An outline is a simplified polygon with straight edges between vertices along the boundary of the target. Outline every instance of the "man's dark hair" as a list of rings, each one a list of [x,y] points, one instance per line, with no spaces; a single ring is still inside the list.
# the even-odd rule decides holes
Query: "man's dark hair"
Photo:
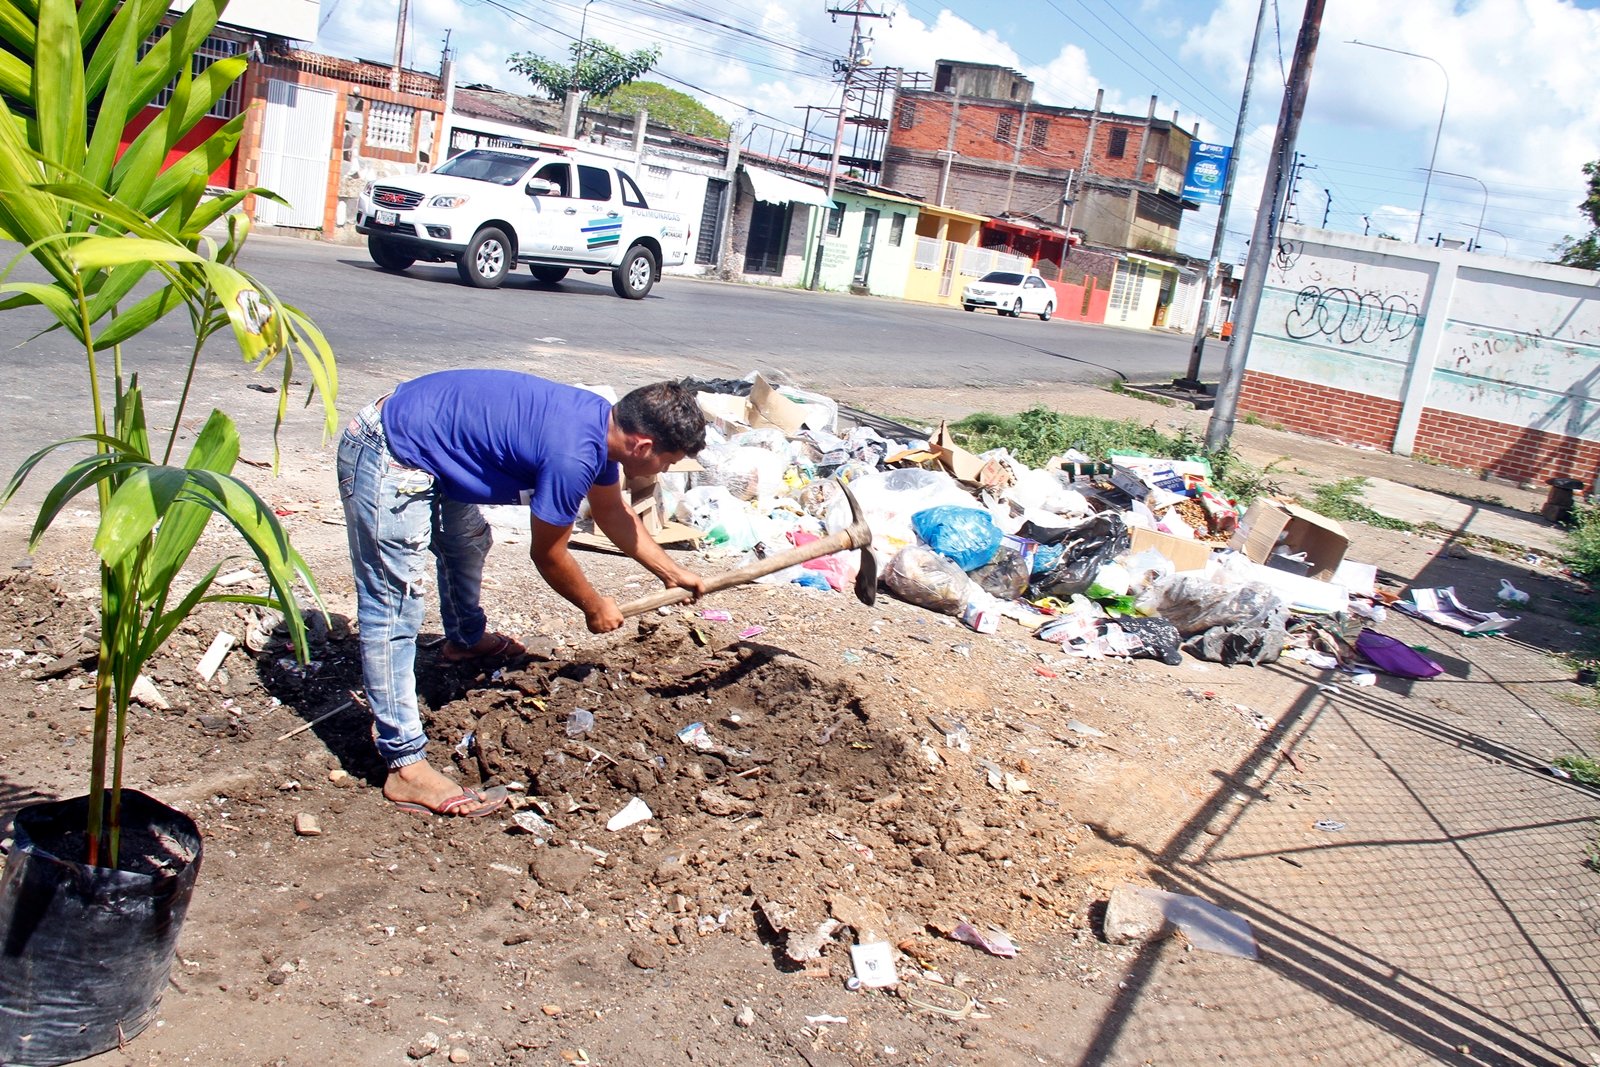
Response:
[[[692,457],[705,447],[705,419],[691,390],[677,382],[659,382],[637,388],[625,395],[612,410],[618,424],[626,432],[644,435],[654,439],[656,453],[680,452]]]

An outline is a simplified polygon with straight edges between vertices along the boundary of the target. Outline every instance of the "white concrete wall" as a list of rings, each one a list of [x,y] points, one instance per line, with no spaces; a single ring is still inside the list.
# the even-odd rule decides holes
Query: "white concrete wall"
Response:
[[[1600,273],[1338,233],[1287,225],[1268,269],[1247,369],[1400,401],[1403,406],[1394,449],[1409,454],[1423,407],[1591,441],[1600,440]]]

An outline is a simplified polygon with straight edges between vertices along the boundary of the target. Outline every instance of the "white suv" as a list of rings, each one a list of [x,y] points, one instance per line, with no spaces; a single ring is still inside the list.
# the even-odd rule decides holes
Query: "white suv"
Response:
[[[651,209],[634,179],[612,160],[561,145],[541,145],[535,150],[478,147],[451,158],[434,171],[368,183],[359,200],[355,229],[366,236],[373,261],[386,270],[403,271],[417,261],[455,262],[462,281],[479,288],[497,288],[515,264],[525,263],[540,282],[555,285],[573,268],[592,274],[610,270],[616,294],[629,299],[642,299],[660,277],[662,267],[679,265],[686,259],[689,230],[678,213]]]

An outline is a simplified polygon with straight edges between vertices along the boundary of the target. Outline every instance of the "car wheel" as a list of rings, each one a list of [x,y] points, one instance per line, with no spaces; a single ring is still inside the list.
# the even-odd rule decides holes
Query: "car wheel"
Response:
[[[969,312],[973,312],[976,310],[976,306],[972,304],[963,304],[963,310]]]
[[[1018,317],[1022,314],[1023,302],[1019,297],[1013,305],[1009,312],[1010,317]]]
[[[626,299],[638,300],[646,296],[653,286],[656,268],[655,256],[644,246],[633,246],[613,273],[613,288],[618,295]]]
[[[397,246],[384,237],[370,234],[368,242],[369,254],[373,261],[384,270],[397,272],[404,271],[415,262],[414,257],[406,254]]]
[[[1053,312],[1053,303],[1047,302],[1043,309],[1039,314],[1040,321],[1049,321]]]
[[[478,288],[494,289],[501,285],[511,265],[512,259],[511,245],[508,237],[499,228],[485,227],[476,234],[457,262],[458,273],[465,283]]]
[[[532,266],[531,271],[532,275],[540,282],[551,285],[559,283],[568,273],[568,268],[544,266]]]

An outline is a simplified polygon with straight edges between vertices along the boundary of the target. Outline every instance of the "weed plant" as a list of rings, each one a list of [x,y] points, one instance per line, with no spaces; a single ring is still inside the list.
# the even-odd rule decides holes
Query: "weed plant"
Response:
[[[1379,529],[1409,531],[1415,528],[1413,523],[1383,515],[1359,500],[1359,492],[1366,483],[1366,478],[1356,477],[1312,487],[1311,493],[1314,500],[1314,510],[1325,516],[1342,521],[1357,521]]]
[[[1573,525],[1564,538],[1566,561],[1574,573],[1589,579],[1600,577],[1600,504],[1580,502],[1575,506]]]

